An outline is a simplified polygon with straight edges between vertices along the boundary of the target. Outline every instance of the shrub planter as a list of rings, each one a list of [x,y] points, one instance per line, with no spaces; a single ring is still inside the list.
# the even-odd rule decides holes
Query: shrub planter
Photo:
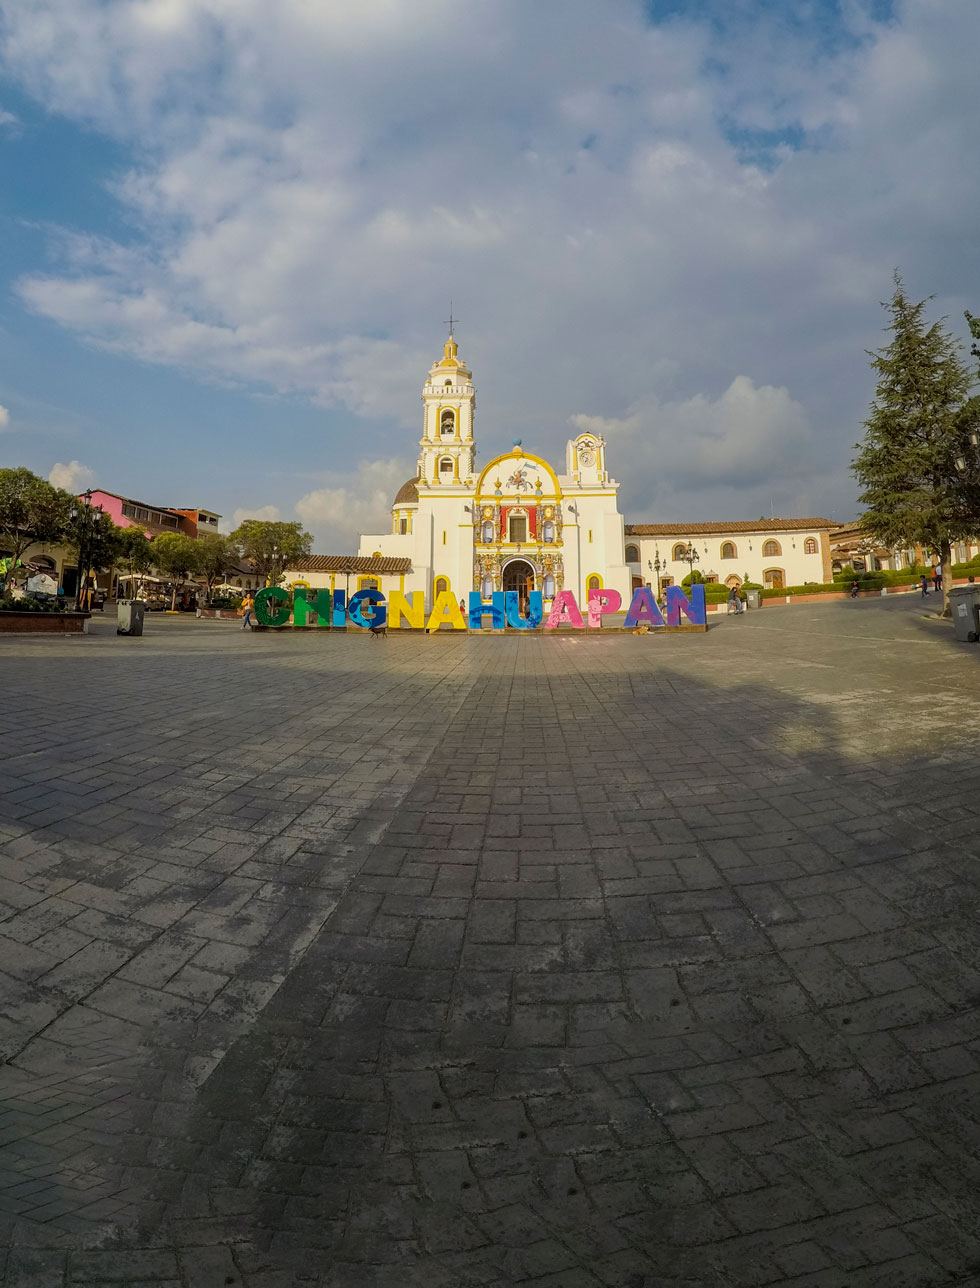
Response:
[[[89,612],[19,612],[15,610],[0,610],[0,633],[5,634],[21,633],[37,634],[79,634],[88,632]]]

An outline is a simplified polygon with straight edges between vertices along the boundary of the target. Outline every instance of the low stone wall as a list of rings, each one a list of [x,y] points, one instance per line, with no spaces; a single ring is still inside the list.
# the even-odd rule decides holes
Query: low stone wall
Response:
[[[239,620],[238,611],[233,609],[198,609],[196,614],[198,618],[206,619]]]
[[[0,633],[7,634],[79,634],[87,632],[90,614],[86,612],[52,613],[40,612],[19,612],[15,610],[0,610]]]

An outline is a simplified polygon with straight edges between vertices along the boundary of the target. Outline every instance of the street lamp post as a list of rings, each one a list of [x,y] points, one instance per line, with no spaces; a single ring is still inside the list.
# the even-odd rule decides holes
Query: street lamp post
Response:
[[[688,544],[685,552],[682,556],[682,560],[689,563],[691,580],[693,583],[693,573],[695,563],[699,562],[700,557],[692,542]]]
[[[84,607],[89,576],[89,565],[92,555],[92,538],[103,514],[102,505],[92,508],[92,491],[88,488],[81,498],[85,504],[81,507],[75,506],[73,516],[77,525],[78,543],[78,584],[76,590],[76,611]]]
[[[661,561],[659,554],[659,549],[655,549],[655,556],[653,561],[648,560],[648,568],[655,572],[656,582],[656,599],[659,604],[661,594],[660,575],[661,570],[666,568],[666,560]]]

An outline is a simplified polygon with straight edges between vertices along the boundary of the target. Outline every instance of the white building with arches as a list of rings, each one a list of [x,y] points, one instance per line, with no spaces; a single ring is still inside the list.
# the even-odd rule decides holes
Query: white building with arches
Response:
[[[451,333],[441,358],[432,365],[422,392],[423,418],[416,475],[403,485],[392,502],[390,532],[361,536],[358,554],[362,558],[409,560],[408,570],[401,574],[385,573],[379,562],[377,578],[363,572],[358,578],[358,590],[374,581],[381,590],[423,591],[428,608],[438,593],[446,590],[461,599],[478,589],[487,599],[494,590],[516,590],[524,603],[530,590],[541,591],[547,601],[559,590],[570,589],[584,606],[590,589],[615,589],[627,605],[633,584],[624,554],[624,522],[618,508],[618,485],[606,469],[604,439],[595,433],[582,433],[567,443],[563,473],[515,439],[512,448],[477,470],[475,460],[475,391],[470,370],[459,357],[456,341]]]

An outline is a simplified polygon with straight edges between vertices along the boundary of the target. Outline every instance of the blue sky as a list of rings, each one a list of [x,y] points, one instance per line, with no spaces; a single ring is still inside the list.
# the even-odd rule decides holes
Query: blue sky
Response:
[[[973,51],[980,45],[980,6],[966,0],[546,0],[530,7],[512,0],[365,0],[356,7],[277,0],[0,0],[0,462],[161,502],[304,520],[321,551],[350,549],[358,531],[383,530],[392,492],[415,468],[421,382],[440,346],[450,297],[461,319],[456,334],[479,388],[478,445],[484,461],[518,437],[555,461],[579,425],[605,432],[626,515],[635,521],[855,513],[855,491],[846,466],[873,390],[864,350],[879,343],[893,266],[963,335],[962,308],[980,311]]]

